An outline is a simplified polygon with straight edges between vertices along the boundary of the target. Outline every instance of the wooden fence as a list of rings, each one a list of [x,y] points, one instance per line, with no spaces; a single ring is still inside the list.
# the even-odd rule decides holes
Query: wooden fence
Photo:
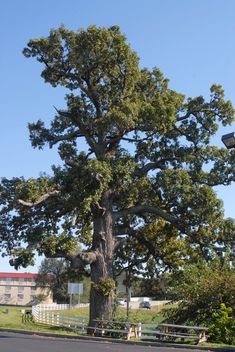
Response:
[[[100,331],[101,336],[107,332],[113,336],[114,333],[119,335],[128,332],[128,337],[137,337],[144,340],[146,339],[170,341],[181,340],[194,340],[197,342],[207,341],[206,333],[208,329],[204,327],[192,326],[187,326],[171,324],[147,324],[127,322],[100,321],[102,326],[97,328],[92,327],[93,330]],[[79,333],[86,334],[88,323],[88,317],[67,315],[56,311],[61,310],[69,309],[70,305],[58,305],[54,304],[50,305],[46,305],[40,304],[32,307],[32,315],[35,322],[55,326],[67,328]],[[125,331],[119,327],[125,323],[129,327],[134,327],[134,335],[126,327]],[[112,327],[115,323],[118,327]]]
[[[68,305],[38,305],[32,307],[32,313],[34,321],[40,323],[53,326],[65,327],[66,328],[83,333],[85,333],[87,328],[88,320],[86,317],[68,315],[55,312],[53,311],[68,309]]]

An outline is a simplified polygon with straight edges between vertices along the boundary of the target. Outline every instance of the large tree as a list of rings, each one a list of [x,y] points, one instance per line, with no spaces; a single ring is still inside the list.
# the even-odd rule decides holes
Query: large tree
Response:
[[[36,179],[14,178],[10,180],[3,178],[0,187],[0,229],[2,248],[15,257],[10,261],[16,268],[21,265],[25,266],[33,262],[35,251],[48,257],[64,257],[74,268],[90,265],[92,285],[90,303],[90,320],[99,317],[111,318],[114,299],[113,262],[114,255],[131,238],[149,255],[159,255],[156,237],[151,238],[161,219],[166,253],[168,244],[181,255],[177,245],[182,242],[188,249],[187,256],[198,250],[208,256],[210,244],[216,242],[217,226],[222,218],[222,204],[211,187],[222,184],[228,184],[234,180],[234,152],[209,145],[211,138],[217,131],[219,122],[225,125],[233,122],[234,112],[231,102],[225,101],[223,88],[213,84],[208,102],[201,96],[189,99],[169,88],[168,81],[158,69],[141,69],[137,55],[131,49],[117,26],[102,28],[91,26],[87,30],[71,31],[62,27],[51,31],[49,37],[30,40],[24,51],[24,56],[36,58],[43,66],[41,77],[54,87],[61,86],[67,89],[66,101],[67,107],[63,109],[56,107],[55,117],[47,128],[42,121],[29,124],[30,138],[33,147],[41,149],[45,146],[56,147],[62,161],[60,166],[53,166],[51,175],[42,175]],[[143,254],[142,261],[147,260]]]

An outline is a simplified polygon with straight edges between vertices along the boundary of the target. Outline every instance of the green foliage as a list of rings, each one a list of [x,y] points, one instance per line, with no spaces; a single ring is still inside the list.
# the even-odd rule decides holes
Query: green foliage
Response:
[[[154,268],[152,268],[152,273],[151,273],[150,269],[148,273],[145,274],[143,278],[139,277],[138,277],[133,280],[132,287],[132,295],[135,296],[150,297],[154,300],[170,300],[172,299],[172,295],[169,291],[168,289],[169,283],[171,280],[171,275],[168,273],[162,273],[159,275],[154,275],[156,271],[154,266]]]
[[[69,298],[67,294],[67,283],[68,281],[66,277],[66,273],[69,267],[68,263],[64,260],[60,260],[51,258],[53,259],[44,259],[41,263],[38,273],[39,275],[36,282],[39,287],[43,285],[49,286],[52,291],[53,297],[53,301],[60,303],[64,303],[68,302]]]
[[[56,237],[46,237],[42,240],[41,244],[40,251],[50,257],[54,257],[56,253],[60,253],[60,252],[64,253],[68,253],[73,250],[76,249],[77,245],[77,241],[75,238],[71,238],[66,235],[66,234],[63,233]]]
[[[92,283],[93,288],[97,291],[104,296],[108,296],[112,295],[116,286],[116,284],[114,280],[112,278],[108,277],[106,278],[102,278],[96,283]]]
[[[162,307],[156,306],[152,306],[151,310],[137,309],[130,308],[128,319],[127,317],[127,313],[125,308],[122,308],[118,307],[115,315],[114,320],[119,321],[127,321],[136,322],[136,323],[140,322],[144,324],[157,324],[162,322],[164,318],[161,311]]]
[[[28,124],[31,144],[35,148],[42,149],[46,146],[57,148],[61,161],[61,166],[53,165],[51,174],[27,180],[22,177],[9,180],[3,177],[0,184],[0,238],[2,255],[14,255],[12,262],[15,268],[33,263],[35,252],[68,260],[73,267],[84,268],[92,263],[90,272],[111,273],[114,259],[118,271],[129,264],[129,269],[147,274],[149,279],[155,278],[163,271],[175,271],[186,262],[196,262],[201,255],[209,261],[214,258],[216,253],[225,249],[228,241],[233,247],[232,236],[226,236],[227,230],[221,231],[223,224],[222,202],[218,199],[213,187],[228,184],[235,180],[235,152],[213,146],[210,142],[220,126],[230,124],[234,119],[234,110],[230,101],[226,101],[223,89],[218,85],[212,85],[208,102],[203,96],[187,97],[169,88],[169,81],[158,68],[140,69],[138,56],[131,48],[117,25],[106,28],[93,26],[74,32],[62,27],[51,30],[47,37],[30,40],[23,52],[26,58],[35,58],[42,66],[42,78],[53,87],[61,86],[66,92],[64,109],[56,108],[56,114],[47,127],[41,120]],[[105,295],[112,293],[113,285],[112,281],[96,291]],[[104,268],[96,268],[102,261]],[[100,274],[101,284],[105,274]]]
[[[216,249],[216,250],[218,254],[221,258],[225,258],[228,261],[230,261],[230,265],[232,265],[234,269],[235,265],[235,219],[229,218],[227,218],[223,223],[219,234],[218,241],[218,245]]]
[[[36,298],[36,299],[35,303],[37,304],[44,303],[42,302],[46,301],[47,297],[45,294],[38,294]]]
[[[207,324],[209,323],[213,313],[219,309],[221,304],[225,304],[233,309],[235,308],[235,303],[234,299],[235,291],[235,271],[225,264],[217,260],[211,263],[207,263],[203,260],[196,265],[188,265],[176,276],[174,276],[174,280],[171,289],[172,294],[174,294],[176,300],[180,300],[178,307],[168,312],[168,319],[179,322],[188,323]]]
[[[221,305],[220,309],[219,309],[213,313],[210,325],[209,333],[210,339],[212,342],[216,342],[221,343],[221,342],[229,344],[235,344],[235,310],[234,310],[230,307],[226,307],[225,303]]]
[[[90,280],[87,278],[84,279],[83,277],[85,273],[81,270],[77,269],[72,269],[69,262],[63,259],[58,259],[51,258],[42,260],[38,273],[39,275],[36,282],[39,287],[44,285],[49,287],[52,291],[53,295],[53,301],[56,301],[58,303],[69,303],[69,296],[67,292],[68,282],[83,282],[84,287],[84,291],[80,301],[87,303],[89,301],[90,285]],[[77,304],[77,297],[76,302]]]

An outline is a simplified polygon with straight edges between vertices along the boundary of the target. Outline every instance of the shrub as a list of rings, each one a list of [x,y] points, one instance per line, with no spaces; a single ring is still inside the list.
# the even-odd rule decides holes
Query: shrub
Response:
[[[174,282],[171,289],[175,296],[176,301],[180,301],[177,308],[167,311],[168,320],[183,323],[191,323],[207,325],[210,323],[213,313],[219,310],[222,303],[231,308],[235,311],[235,303],[234,299],[235,295],[235,271],[228,266],[222,264],[218,261],[214,261],[213,263],[207,263],[202,261],[195,265],[185,266],[181,273],[174,277]]]
[[[213,313],[209,331],[210,341],[215,342],[221,343],[221,342],[229,344],[235,344],[235,319],[234,317],[235,313],[231,307],[226,307],[226,305],[222,303],[220,309],[216,311]]]

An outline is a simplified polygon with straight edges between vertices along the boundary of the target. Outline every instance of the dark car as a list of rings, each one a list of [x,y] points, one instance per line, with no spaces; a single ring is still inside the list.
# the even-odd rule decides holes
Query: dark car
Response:
[[[139,306],[140,308],[151,309],[151,305],[150,302],[146,301],[142,302],[141,302]]]

